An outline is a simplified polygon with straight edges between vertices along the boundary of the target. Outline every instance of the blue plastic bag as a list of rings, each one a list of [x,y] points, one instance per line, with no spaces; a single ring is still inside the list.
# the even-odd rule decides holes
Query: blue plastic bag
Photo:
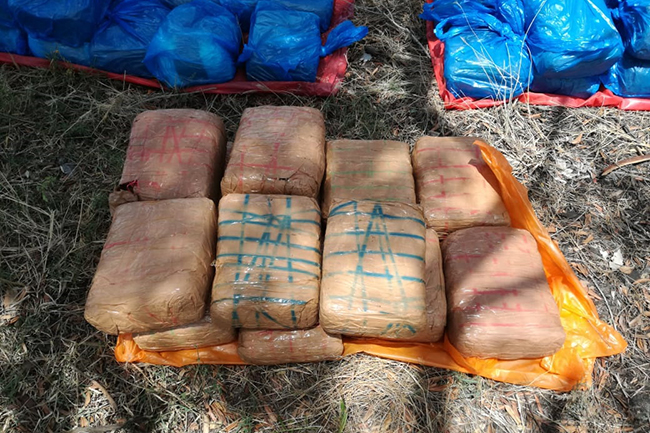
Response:
[[[603,78],[603,83],[607,89],[611,90],[615,94],[624,97],[642,97],[646,98],[650,97],[650,61],[637,59],[627,55],[625,55],[621,61],[617,62]]]
[[[31,36],[38,39],[48,41],[55,41],[67,46],[78,47],[91,40],[110,4],[111,0],[8,0],[8,4],[18,24]]]
[[[30,36],[28,40],[29,47],[34,56],[54,60],[60,60],[76,64],[87,66],[91,66],[90,44],[86,43],[80,47],[73,47],[65,46],[56,42],[46,41],[39,40]]]
[[[241,32],[235,15],[224,7],[210,0],[195,0],[187,4],[176,7],[166,18],[150,44],[144,61],[150,72],[157,78],[171,87],[182,87],[205,84],[222,83],[233,79],[236,72],[236,61],[241,45]]]
[[[601,82],[601,76],[592,76],[594,77],[561,79],[540,77],[535,77],[530,86],[530,90],[534,92],[561,95],[565,95],[580,98],[587,99],[594,94],[599,91]]]
[[[91,53],[94,66],[100,69],[120,74],[124,73],[144,77],[152,76],[143,62],[148,46],[162,23],[170,12],[170,9],[158,0],[124,0],[117,3],[108,11],[106,19],[102,23],[91,43]]]
[[[424,3],[423,12],[420,16],[420,18],[431,21],[440,22],[446,19],[468,14],[483,13],[493,15],[497,14],[496,0],[435,0],[431,3]]]
[[[524,1],[527,33],[527,42],[531,52],[536,71],[541,76],[555,78],[580,78],[604,73],[621,58],[623,51],[622,40],[612,20],[604,0],[528,0]]]
[[[438,22],[443,20],[461,15],[486,14],[491,15],[497,18],[501,21],[510,25],[513,31],[518,34],[524,34],[524,12],[522,2],[524,0],[435,0],[431,3],[425,3],[422,14],[419,17],[423,19]]]
[[[333,14],[334,0],[271,0],[215,0],[235,13],[239,20],[242,30],[245,32],[249,31],[251,17],[258,3],[263,7],[280,8],[313,13],[317,15],[319,19],[320,32],[324,32],[329,29]]]
[[[163,4],[171,9],[181,5],[184,4],[191,2],[193,0],[162,0]]]
[[[26,34],[17,25],[13,18],[13,16],[8,7],[7,0],[0,0],[0,52],[6,52],[14,54],[23,55],[29,54]]]
[[[329,34],[327,40],[323,46],[318,24],[318,17],[312,13],[287,10],[257,9],[254,14],[248,41],[239,59],[240,62],[246,62],[246,72],[249,80],[266,81],[303,81],[312,82],[316,81],[320,57],[324,57],[365,37],[368,32],[367,27],[356,27],[349,21],[345,21],[333,29]]]
[[[439,23],[435,30],[436,36],[445,43],[444,62],[444,74],[447,88],[455,97],[490,98],[498,100],[508,100],[519,95],[528,88],[532,68],[530,58],[522,37],[513,32],[509,25],[492,16],[483,14],[474,14],[449,18]]]
[[[525,0],[496,0],[496,14],[495,16],[505,23],[509,24],[514,32],[520,35],[524,35],[526,31],[523,1]]]
[[[615,14],[626,48],[626,52],[630,55],[639,59],[650,60],[650,0],[621,0],[617,10],[615,10]]]

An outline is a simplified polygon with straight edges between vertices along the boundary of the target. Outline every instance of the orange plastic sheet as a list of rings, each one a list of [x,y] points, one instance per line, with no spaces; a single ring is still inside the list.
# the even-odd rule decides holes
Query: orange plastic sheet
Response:
[[[513,227],[526,229],[535,237],[541,254],[547,278],[555,300],[560,308],[562,324],[567,334],[566,341],[562,349],[552,356],[538,359],[526,359],[509,361],[463,357],[449,342],[447,338],[440,342],[431,344],[419,343],[405,343],[364,339],[346,338],[344,356],[356,353],[364,353],[380,357],[479,375],[499,381],[562,391],[568,391],[577,386],[586,387],[591,386],[594,358],[613,355],[623,352],[627,345],[622,336],[609,325],[599,320],[597,310],[556,244],[536,216],[529,200],[527,189],[513,177],[511,167],[501,152],[486,144],[477,140],[484,159],[493,171],[500,185],[502,198],[510,215]],[[237,343],[194,350],[185,350],[174,352],[150,352],[139,349],[129,335],[120,335],[114,352],[118,362],[143,362],[162,365],[181,366],[192,364],[246,364],[237,356]]]

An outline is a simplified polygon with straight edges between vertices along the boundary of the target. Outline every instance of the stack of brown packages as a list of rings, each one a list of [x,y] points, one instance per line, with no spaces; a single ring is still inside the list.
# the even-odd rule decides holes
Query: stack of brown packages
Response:
[[[319,110],[302,107],[257,107],[244,110],[221,185],[223,197],[219,206],[219,236],[211,315],[214,322],[241,329],[239,354],[246,362],[262,364],[276,364],[325,360],[339,357],[343,350],[340,336],[330,336],[317,327],[321,271],[321,214],[317,201],[325,168],[325,123]]]
[[[446,309],[440,250],[436,233],[432,230],[426,231],[422,211],[416,205],[415,186],[408,144],[394,141],[337,140],[328,143],[326,177],[324,191],[323,216],[328,218],[324,257],[321,314],[322,324],[326,330],[349,335],[426,342],[437,341],[442,337],[446,321]]]
[[[134,333],[134,339],[145,348],[152,350],[175,350],[203,345],[228,343],[236,338],[232,329],[211,323],[206,316],[209,300],[209,289],[214,273],[211,264],[214,259],[217,233],[216,207],[211,199],[218,198],[226,142],[223,122],[218,116],[197,110],[158,110],[141,113],[134,122],[119,191],[112,194],[110,201],[113,213],[113,220],[86,303],[85,318],[98,329],[111,334]]]
[[[478,140],[470,137],[423,137],[417,142],[412,155],[418,196],[428,227],[448,235],[443,244],[444,269],[448,307],[448,322],[447,333],[451,342],[463,355],[471,357],[510,359],[531,358],[549,355],[559,350],[564,341],[564,332],[559,319],[559,310],[552,297],[534,239],[528,232],[508,227],[493,227],[511,225],[509,215],[501,199],[497,181],[482,157],[480,148],[473,143]]]

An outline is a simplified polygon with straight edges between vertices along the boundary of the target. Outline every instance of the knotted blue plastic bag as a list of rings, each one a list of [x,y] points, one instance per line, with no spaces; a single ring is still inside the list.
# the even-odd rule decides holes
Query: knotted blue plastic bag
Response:
[[[490,98],[500,100],[507,100],[517,96],[526,90],[529,84],[532,67],[528,51],[521,36],[514,33],[510,26],[489,15],[483,13],[449,18],[440,22],[435,30],[436,36],[445,43],[444,58],[444,74],[447,88],[455,97]]]
[[[595,77],[575,78],[557,78],[535,77],[530,86],[530,90],[534,92],[570,96],[586,99],[599,91],[601,82],[601,76],[593,76]]]
[[[623,55],[623,46],[621,38],[612,20],[604,0],[526,0],[524,4],[525,8],[526,26],[528,32],[526,41],[530,49],[537,74],[544,77],[561,78],[579,78],[598,75],[606,72]]]
[[[91,66],[90,44],[86,43],[80,47],[72,47],[63,45],[56,42],[39,40],[30,36],[28,40],[29,47],[34,56],[54,60],[59,60],[86,66]]]
[[[68,46],[77,47],[91,40],[110,4],[111,0],[8,0],[8,4],[18,24],[32,37],[46,41],[54,41]]]
[[[650,61],[637,59],[626,54],[621,61],[617,62],[603,78],[603,83],[607,89],[611,90],[613,93],[623,97],[642,97],[646,98],[650,97]]]
[[[20,29],[14,20],[11,12],[8,7],[7,0],[0,0],[0,52],[6,52],[14,54],[25,55],[29,53],[26,34]]]
[[[639,59],[650,60],[650,0],[621,0],[617,9],[614,11],[625,46],[628,54]]]
[[[243,32],[249,31],[251,17],[256,7],[260,3],[272,3],[273,7],[313,13],[317,15],[319,19],[320,32],[324,32],[329,29],[333,13],[334,0],[275,0],[271,1],[249,0],[215,0],[235,13],[239,19]]]
[[[312,82],[316,81],[320,57],[324,57],[365,37],[368,32],[367,27],[356,27],[349,21],[344,21],[330,32],[324,45],[323,45],[316,15],[311,13],[279,9],[257,9],[254,14],[248,41],[238,61],[246,63],[246,72],[249,80],[268,81],[303,81]]]
[[[171,10],[158,0],[124,0],[116,3],[108,12],[106,19],[102,23],[91,43],[91,50],[94,66],[100,69],[120,74],[124,73],[144,77],[151,77],[151,74],[143,62],[148,46],[162,23]]]
[[[236,72],[236,61],[241,45],[241,32],[235,15],[224,7],[210,0],[195,0],[189,3],[179,6],[172,10],[158,30],[149,47],[144,61],[150,72],[157,78],[171,87],[182,87],[205,84],[222,83],[233,79]]]

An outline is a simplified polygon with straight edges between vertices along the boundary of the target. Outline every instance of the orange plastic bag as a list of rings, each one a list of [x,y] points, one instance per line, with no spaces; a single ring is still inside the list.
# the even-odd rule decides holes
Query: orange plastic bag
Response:
[[[514,227],[528,230],[536,239],[550,287],[561,312],[561,318],[567,337],[563,348],[552,356],[538,359],[527,359],[508,361],[464,357],[456,351],[446,338],[441,342],[429,344],[346,338],[344,355],[363,353],[396,360],[475,374],[500,381],[567,392],[577,386],[591,386],[594,358],[613,355],[623,352],[627,345],[621,335],[610,326],[599,320],[597,310],[556,244],[536,216],[528,199],[527,189],[513,177],[511,167],[501,152],[486,144],[477,140],[484,159],[491,168],[500,184],[502,197]],[[114,355],[119,362],[144,362],[155,364],[178,366],[193,364],[245,364],[237,355],[236,343],[196,350],[185,350],[174,352],[149,352],[139,349],[129,335],[120,335]]]

